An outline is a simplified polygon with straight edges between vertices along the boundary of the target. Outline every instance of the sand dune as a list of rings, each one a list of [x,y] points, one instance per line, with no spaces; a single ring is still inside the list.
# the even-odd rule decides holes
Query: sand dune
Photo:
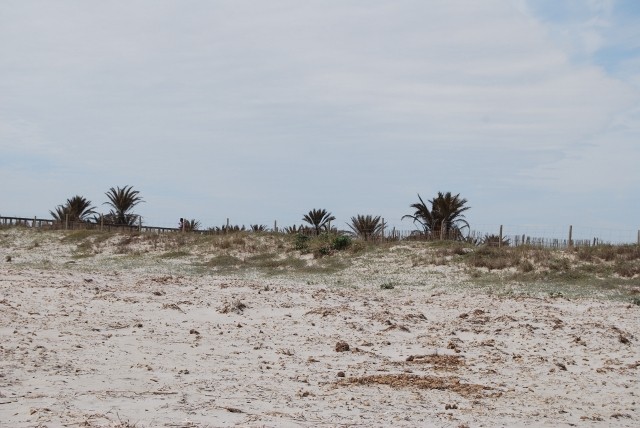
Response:
[[[371,272],[349,286],[336,284],[331,275],[314,275],[312,281],[298,276],[267,276],[254,271],[230,276],[214,272],[176,273],[130,268],[117,269],[97,259],[68,264],[68,253],[47,256],[55,262],[45,267],[25,260],[26,252],[19,252],[23,241],[4,243],[0,272],[0,426],[183,427],[253,426],[257,427],[422,426],[461,427],[498,426],[640,426],[640,306],[608,300],[493,295],[446,286],[460,274],[454,269],[441,271],[444,283],[421,276],[423,284],[382,289]],[[29,252],[34,261],[48,251],[45,247]],[[19,254],[22,260],[3,261],[8,253]],[[378,272],[390,266],[377,265]]]

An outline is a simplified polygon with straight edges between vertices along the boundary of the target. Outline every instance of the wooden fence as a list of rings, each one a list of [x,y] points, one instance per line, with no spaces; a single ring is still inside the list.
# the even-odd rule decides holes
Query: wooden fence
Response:
[[[120,232],[151,232],[155,233],[174,232],[181,231],[177,228],[173,228],[146,226],[140,224],[136,225],[117,225],[106,223],[80,222],[68,221],[60,221],[49,219],[14,217],[0,217],[0,226],[7,227],[18,226],[45,229],[54,230],[90,230]]]
[[[448,233],[435,232],[425,233],[419,230],[399,230],[395,228],[383,228],[382,232],[366,238],[370,241],[379,242],[408,241],[441,241],[448,240],[469,242],[477,245],[506,246],[520,246],[524,245],[553,248],[564,248],[582,246],[608,245],[612,243],[598,237],[578,239],[573,239],[573,226],[569,226],[566,237],[562,238],[536,237],[525,234],[511,235],[503,234],[503,226],[494,232],[487,232],[473,231],[462,233],[455,231]],[[206,235],[217,235],[241,232],[251,233],[251,230],[229,225],[203,230],[186,230],[178,228],[147,226],[140,223],[136,225],[118,225],[103,223],[63,221],[48,219],[17,217],[0,217],[0,227],[26,227],[50,230],[90,230],[129,233],[133,232],[144,233],[194,233]],[[266,231],[270,233],[288,234],[287,229],[278,228],[274,222],[274,228]],[[313,236],[316,232],[310,228],[302,228],[294,232]],[[341,231],[331,228],[336,233],[353,235],[352,231]],[[640,245],[640,229],[637,233],[636,245]],[[625,244],[634,244],[631,240]]]

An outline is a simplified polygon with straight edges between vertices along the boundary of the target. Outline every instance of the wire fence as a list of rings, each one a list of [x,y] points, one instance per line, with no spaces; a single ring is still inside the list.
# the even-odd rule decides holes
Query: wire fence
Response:
[[[477,245],[506,246],[519,246],[526,245],[553,248],[565,248],[575,246],[587,246],[633,244],[640,245],[640,231],[605,229],[567,226],[563,231],[562,228],[539,225],[477,225],[475,230],[430,231],[399,229],[395,227],[387,227],[383,225],[382,229],[374,233],[359,235],[350,230],[340,230],[330,226],[324,229],[339,234],[349,234],[361,239],[378,242],[405,241],[442,241],[446,240],[461,241]],[[243,232],[248,233],[269,233],[314,235],[320,232],[313,228],[302,226],[279,227],[276,221],[272,229],[262,225],[239,226],[231,224],[228,220],[225,225],[203,229],[187,222],[181,227],[164,227],[143,225],[140,218],[137,225],[119,225],[102,222],[76,221],[18,217],[0,217],[0,227],[25,227],[52,230],[89,230],[132,233],[194,233],[208,235],[220,235]]]

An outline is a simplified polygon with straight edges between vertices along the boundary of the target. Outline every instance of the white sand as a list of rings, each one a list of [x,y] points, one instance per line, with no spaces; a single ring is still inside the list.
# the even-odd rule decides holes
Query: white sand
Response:
[[[640,306],[610,301],[491,296],[435,284],[380,289],[379,284],[360,280],[355,287],[337,286],[330,276],[308,280],[265,277],[239,278],[211,274],[187,275],[145,273],[135,269],[112,270],[95,261],[84,261],[81,267],[60,262],[46,269],[4,260],[6,253],[21,254],[18,248],[4,248],[0,262],[0,427],[68,426],[173,427],[249,426],[253,427],[410,426],[472,427],[481,426],[640,426]],[[336,352],[337,342],[347,342],[349,351]],[[444,271],[448,283],[455,280],[454,271]]]

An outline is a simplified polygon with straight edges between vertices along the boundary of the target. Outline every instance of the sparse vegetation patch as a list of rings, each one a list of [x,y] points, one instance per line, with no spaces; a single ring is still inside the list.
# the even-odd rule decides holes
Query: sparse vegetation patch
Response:
[[[337,385],[359,385],[363,386],[386,385],[392,388],[399,389],[409,388],[446,390],[455,392],[462,396],[469,397],[476,397],[485,395],[486,392],[493,389],[483,385],[463,383],[456,377],[446,377],[424,376],[409,374],[381,374],[379,375],[371,375],[351,378],[339,381]]]

